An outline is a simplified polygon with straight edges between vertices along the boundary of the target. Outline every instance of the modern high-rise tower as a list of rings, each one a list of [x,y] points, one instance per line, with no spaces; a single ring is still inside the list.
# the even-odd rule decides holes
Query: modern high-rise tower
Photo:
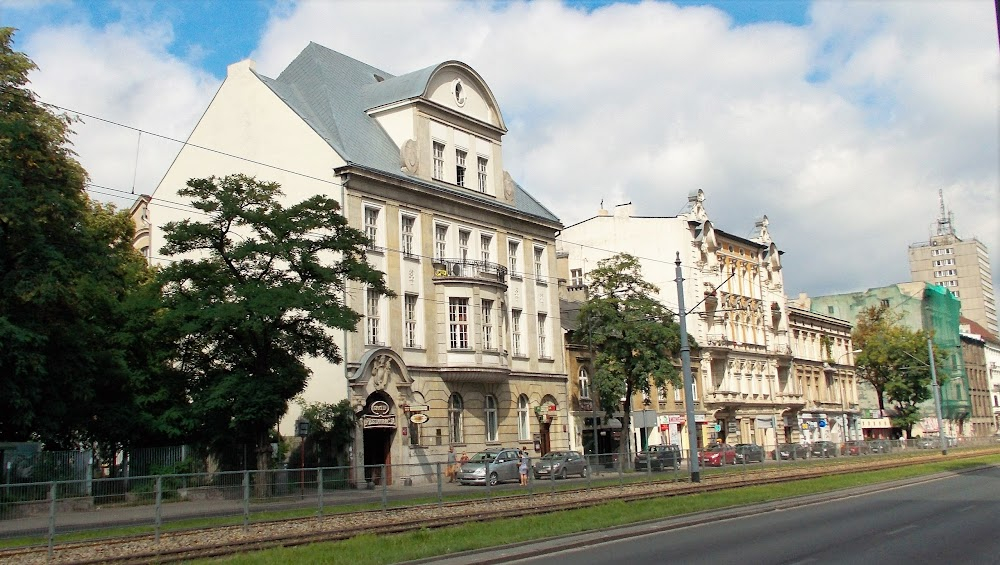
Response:
[[[961,302],[961,312],[963,316],[977,322],[996,336],[998,332],[998,321],[988,249],[979,239],[964,240],[959,238],[954,227],[952,213],[946,210],[942,194],[939,190],[940,213],[929,241],[911,244],[909,248],[909,261],[912,281],[929,283],[948,288]]]

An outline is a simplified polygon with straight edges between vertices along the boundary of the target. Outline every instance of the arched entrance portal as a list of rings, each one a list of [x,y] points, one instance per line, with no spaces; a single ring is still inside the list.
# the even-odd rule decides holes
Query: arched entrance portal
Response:
[[[397,427],[395,406],[391,397],[383,391],[376,391],[368,396],[365,407],[360,417],[363,432],[364,474],[366,482],[377,485],[382,484],[383,479],[387,484],[391,484],[391,450]]]

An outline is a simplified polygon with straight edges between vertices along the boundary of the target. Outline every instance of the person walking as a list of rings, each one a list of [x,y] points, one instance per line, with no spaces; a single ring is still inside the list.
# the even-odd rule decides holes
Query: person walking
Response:
[[[448,477],[448,482],[451,483],[455,481],[456,476],[457,472],[456,465],[456,459],[453,446],[449,446],[448,451],[446,473]]]
[[[528,486],[528,479],[529,459],[526,450],[522,450],[520,454],[519,468],[520,478],[520,482],[521,486]]]

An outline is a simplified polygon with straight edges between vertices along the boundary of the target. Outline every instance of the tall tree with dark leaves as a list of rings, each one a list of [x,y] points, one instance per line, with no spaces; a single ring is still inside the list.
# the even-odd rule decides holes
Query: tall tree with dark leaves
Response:
[[[637,258],[628,254],[620,254],[599,262],[597,267],[588,274],[590,288],[588,301],[582,307],[579,316],[580,329],[575,333],[577,337],[591,339],[596,352],[593,385],[609,418],[621,406],[623,416],[621,452],[624,461],[630,461],[631,419],[633,395],[639,393],[649,396],[653,382],[659,387],[669,383],[679,387],[680,375],[674,363],[680,353],[680,331],[673,314],[653,297],[660,289],[642,279],[640,263]]]
[[[90,201],[85,192],[86,175],[69,146],[71,118],[54,113],[27,88],[29,72],[36,68],[27,56],[12,49],[13,29],[0,27],[0,439],[9,441],[42,440],[50,447],[73,447],[120,433],[113,422],[129,412],[128,368],[121,345],[121,302],[141,269],[141,260],[131,248],[132,227],[126,216]]]
[[[164,226],[166,244],[160,253],[178,258],[158,272],[165,308],[164,324],[175,329],[176,365],[189,376],[188,391],[194,416],[209,443],[219,446],[235,441],[256,445],[257,469],[267,469],[270,459],[270,432],[286,411],[290,400],[303,391],[311,373],[303,361],[304,356],[322,357],[335,364],[343,360],[330,329],[353,331],[361,316],[342,300],[348,284],[390,295],[381,273],[368,264],[364,251],[368,241],[362,232],[349,226],[336,201],[317,195],[286,208],[280,202],[283,195],[277,183],[259,181],[241,174],[219,178],[192,179],[178,194],[192,199],[192,205],[206,215],[208,220],[172,222]]]

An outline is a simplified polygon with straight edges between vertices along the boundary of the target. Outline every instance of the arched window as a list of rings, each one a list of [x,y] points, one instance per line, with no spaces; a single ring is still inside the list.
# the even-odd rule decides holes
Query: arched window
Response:
[[[497,441],[498,424],[497,419],[497,403],[495,397],[491,395],[486,395],[485,400],[484,417],[486,430],[485,431],[485,441],[489,442],[493,442]]]
[[[531,432],[529,414],[529,401],[527,396],[522,394],[519,398],[518,403],[518,436],[520,440],[529,440]]]
[[[463,443],[463,418],[462,416],[464,405],[462,398],[458,393],[453,393],[450,398],[449,403],[449,423],[450,427],[451,443]]]
[[[590,399],[590,393],[591,395],[590,387],[589,376],[586,368],[581,367],[578,375],[580,398],[583,399]]]

